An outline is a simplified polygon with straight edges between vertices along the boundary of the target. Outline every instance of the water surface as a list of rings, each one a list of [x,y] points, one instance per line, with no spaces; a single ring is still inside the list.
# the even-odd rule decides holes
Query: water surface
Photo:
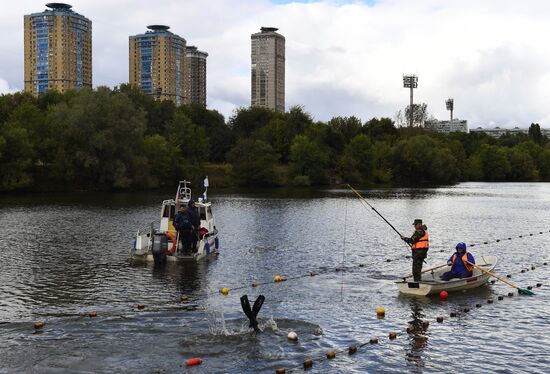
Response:
[[[549,372],[549,287],[535,288],[536,297],[513,297],[498,301],[498,295],[507,295],[511,288],[499,282],[467,293],[452,294],[446,303],[436,298],[410,298],[399,295],[393,281],[410,270],[407,248],[384,222],[346,190],[295,190],[222,192],[211,189],[211,197],[220,234],[221,252],[218,257],[199,264],[156,266],[133,264],[127,259],[134,232],[159,218],[161,201],[172,196],[162,192],[131,194],[5,195],[0,198],[0,265],[0,372],[165,373],[179,372],[208,373],[274,372],[277,367],[300,369],[303,360],[321,358],[327,350],[341,349],[379,337],[380,344],[364,346],[356,355],[339,354],[336,360],[315,362],[313,371],[326,373],[403,372],[454,372],[466,369],[471,372]],[[371,190],[362,192],[402,233],[411,234],[413,219],[422,217],[429,228],[432,242],[428,265],[444,263],[458,241],[481,244],[470,249],[475,256],[494,255],[499,257],[498,273],[513,273],[511,280],[523,286],[548,282],[548,268],[538,264],[550,259],[550,184],[510,184],[468,183],[446,188]],[[267,297],[260,315],[262,334],[251,333],[240,307],[239,297],[246,292],[252,300],[260,293]],[[409,322],[418,325],[422,319],[431,321],[429,327],[409,335],[404,332]],[[306,275],[312,270],[321,274],[273,284],[272,277]],[[184,360],[201,356],[203,365],[185,369]],[[39,320],[47,322],[42,332],[35,334],[32,322]],[[287,342],[287,332],[296,331],[300,340],[296,343]],[[386,308],[386,318],[377,320],[375,310],[379,306]],[[227,297],[217,293],[222,286],[232,289]],[[386,339],[390,330],[399,332],[397,340]],[[178,300],[182,292],[191,299],[185,304]],[[269,282],[256,288],[248,286],[254,282]],[[434,319],[441,314],[446,320],[439,325]],[[138,302],[147,305],[142,312],[136,308]],[[87,316],[92,310],[99,314],[95,319]],[[449,318],[450,311],[458,312],[458,318]],[[462,312],[465,306],[473,308],[469,313]]]

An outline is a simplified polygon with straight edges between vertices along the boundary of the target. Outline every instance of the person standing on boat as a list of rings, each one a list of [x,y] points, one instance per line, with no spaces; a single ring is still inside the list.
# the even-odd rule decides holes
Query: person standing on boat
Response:
[[[188,203],[188,207],[187,211],[192,225],[191,250],[193,254],[197,252],[197,243],[199,235],[198,231],[200,227],[200,217],[194,202],[192,199]]]
[[[184,205],[180,205],[179,211],[174,219],[173,224],[178,232],[179,236],[179,242],[182,243],[182,252],[185,254],[189,254],[191,250],[192,246],[193,229],[192,220],[187,207]]]
[[[447,281],[454,278],[464,278],[471,277],[473,273],[473,269],[474,267],[470,264],[475,264],[475,260],[472,254],[467,251],[467,245],[463,242],[461,242],[456,245],[456,252],[449,259],[447,264],[452,267],[450,271],[444,273],[441,277],[442,280]]]
[[[426,225],[423,224],[421,219],[415,219],[413,223],[415,230],[412,236],[409,238],[401,236],[402,241],[403,240],[411,246],[413,263],[412,264],[412,269],[413,277],[415,282],[421,281],[421,276],[422,266],[427,254],[429,247],[429,237]]]

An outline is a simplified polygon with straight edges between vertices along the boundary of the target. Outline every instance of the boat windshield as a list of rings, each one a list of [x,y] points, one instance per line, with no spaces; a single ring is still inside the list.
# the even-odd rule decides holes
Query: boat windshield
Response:
[[[163,213],[162,217],[165,218],[173,219],[175,216],[175,205],[164,205],[163,209]]]

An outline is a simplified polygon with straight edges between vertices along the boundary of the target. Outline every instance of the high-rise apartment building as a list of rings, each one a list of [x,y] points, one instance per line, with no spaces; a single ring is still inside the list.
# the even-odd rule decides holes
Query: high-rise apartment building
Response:
[[[185,87],[186,97],[184,102],[187,104],[196,104],[206,106],[206,60],[208,55],[206,52],[200,51],[194,46],[186,46],[185,65]]]
[[[25,91],[37,95],[52,89],[62,92],[72,88],[92,87],[92,22],[83,16],[71,10],[71,5],[60,3],[47,3],[45,12],[24,15],[25,83]]]
[[[281,111],[285,111],[285,38],[280,34],[276,32],[279,29],[271,27],[262,27],[260,32],[251,35],[251,106],[263,107]]]
[[[145,33],[129,37],[129,80],[130,84],[140,88],[145,93],[151,95],[158,100],[171,100],[178,106],[184,102],[185,94],[185,73],[184,66],[186,43],[185,39],[169,31],[169,27],[162,25],[150,25]]]

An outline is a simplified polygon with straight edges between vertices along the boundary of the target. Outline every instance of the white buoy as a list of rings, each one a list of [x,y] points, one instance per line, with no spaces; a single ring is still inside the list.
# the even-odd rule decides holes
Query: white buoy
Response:
[[[296,333],[292,331],[290,332],[289,332],[287,336],[288,340],[295,341],[299,340],[298,339],[298,337]]]

